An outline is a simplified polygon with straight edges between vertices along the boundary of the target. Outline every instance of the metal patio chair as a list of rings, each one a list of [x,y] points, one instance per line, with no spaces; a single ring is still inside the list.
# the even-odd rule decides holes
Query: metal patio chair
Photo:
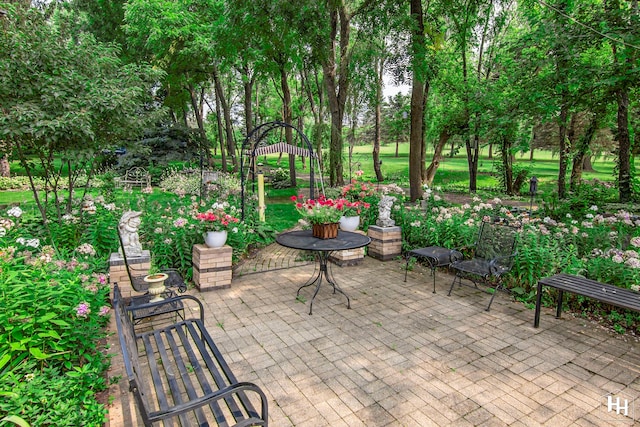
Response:
[[[498,219],[491,222],[483,222],[480,228],[472,258],[453,262],[449,267],[457,271],[448,293],[450,296],[456,282],[461,286],[463,278],[471,281],[475,287],[481,282],[494,289],[486,311],[489,311],[497,292],[504,289],[503,282],[503,276],[511,270],[514,260],[517,255],[516,247],[517,233],[516,228]]]
[[[126,254],[123,248],[123,241],[119,229],[117,229],[120,246],[122,249],[122,255],[127,273],[132,287],[136,292],[147,293],[149,285],[143,280],[147,273],[146,271],[138,271],[129,265]],[[187,288],[184,280],[178,271],[174,269],[167,269],[162,271],[162,273],[166,273],[168,277],[165,281],[165,285],[168,290],[176,289],[180,293],[186,292]]]
[[[168,276],[165,282],[166,290],[161,294],[166,302],[162,304],[150,302],[154,296],[148,292],[149,284],[143,280],[147,273],[146,271],[137,271],[129,265],[123,243],[121,234],[118,229],[118,236],[127,274],[133,290],[142,294],[140,295],[131,297],[127,309],[131,316],[134,324],[138,324],[145,319],[163,314],[174,313],[184,319],[184,306],[176,292],[183,293],[188,289],[184,280],[178,271],[174,269],[163,270]]]

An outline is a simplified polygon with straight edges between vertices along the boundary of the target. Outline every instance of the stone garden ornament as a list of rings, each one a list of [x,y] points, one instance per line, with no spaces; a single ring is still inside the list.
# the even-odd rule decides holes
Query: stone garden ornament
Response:
[[[129,256],[142,256],[142,248],[139,240],[138,229],[141,223],[141,218],[142,212],[136,211],[127,211],[122,216],[118,226],[121,235],[124,255]]]
[[[380,227],[391,227],[395,226],[395,221],[391,217],[391,209],[397,197],[387,195],[383,195],[379,203],[379,216],[375,224]]]

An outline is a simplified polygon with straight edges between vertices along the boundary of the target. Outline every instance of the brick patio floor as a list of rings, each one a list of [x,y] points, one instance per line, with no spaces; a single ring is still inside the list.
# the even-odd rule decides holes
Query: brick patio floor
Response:
[[[484,310],[490,296],[468,287],[456,288],[450,298],[446,293],[453,277],[442,271],[437,272],[437,294],[433,294],[428,269],[417,266],[404,280],[404,262],[396,261],[381,262],[367,257],[361,266],[333,267],[334,277],[351,298],[351,309],[346,309],[346,298],[323,285],[314,303],[313,315],[308,315],[309,305],[295,300],[296,289],[313,273],[313,265],[234,278],[231,288],[205,293],[189,290],[204,301],[206,324],[239,380],[257,382],[268,396],[270,426],[486,426],[554,426],[633,425],[633,416],[640,418],[640,345],[633,339],[608,332],[596,324],[566,314],[558,321],[550,308],[542,311],[540,329],[533,329],[533,311],[500,292],[489,313]],[[119,381],[109,389],[114,402],[109,406],[109,427],[140,425],[131,395],[128,391],[116,334],[111,339],[114,356],[110,376]],[[607,394],[620,399],[620,409],[628,401],[628,416],[607,410]],[[309,300],[312,290],[307,287],[302,293]]]

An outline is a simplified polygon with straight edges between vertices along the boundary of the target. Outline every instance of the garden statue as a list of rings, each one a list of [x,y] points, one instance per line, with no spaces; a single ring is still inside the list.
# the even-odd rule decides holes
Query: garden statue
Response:
[[[393,204],[397,197],[387,195],[383,195],[379,203],[379,215],[376,225],[382,227],[392,227],[395,225],[395,221],[391,219],[390,215]]]
[[[128,211],[123,214],[118,226],[122,242],[122,246],[123,256],[142,256],[142,248],[139,240],[138,229],[141,223],[141,218],[142,212],[136,211]]]

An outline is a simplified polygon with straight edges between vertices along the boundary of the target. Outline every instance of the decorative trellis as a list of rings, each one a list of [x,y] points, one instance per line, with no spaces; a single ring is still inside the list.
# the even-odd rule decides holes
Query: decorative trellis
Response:
[[[244,219],[246,202],[246,189],[247,179],[250,179],[252,186],[252,191],[255,192],[255,184],[257,177],[257,166],[256,159],[258,156],[277,153],[285,153],[309,158],[310,184],[310,198],[314,198],[315,190],[315,173],[314,166],[319,166],[318,155],[314,153],[312,145],[304,133],[294,126],[280,121],[276,121],[263,124],[255,128],[245,139],[242,145],[240,162],[241,174],[242,218]],[[282,142],[273,144],[269,144],[266,135],[274,129],[289,128],[295,131],[297,136],[296,141],[301,145],[293,145]],[[320,185],[322,186],[322,180],[320,175]]]

